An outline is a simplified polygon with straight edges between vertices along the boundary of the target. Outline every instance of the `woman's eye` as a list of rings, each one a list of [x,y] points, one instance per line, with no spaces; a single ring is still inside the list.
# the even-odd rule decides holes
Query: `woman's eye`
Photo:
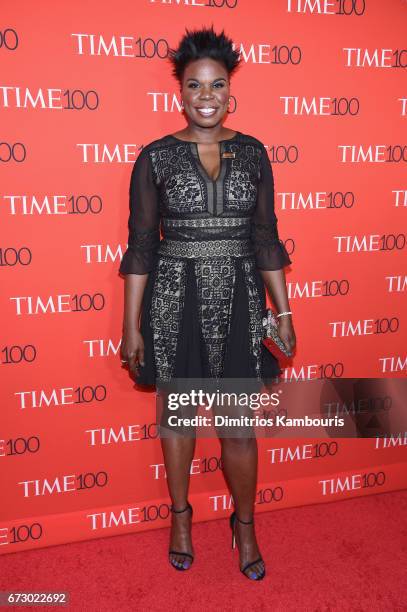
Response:
[[[212,86],[215,88],[223,88],[225,85],[225,83],[221,82],[217,83],[216,83]],[[189,83],[188,86],[188,88],[195,88],[199,87],[199,84],[197,83]]]

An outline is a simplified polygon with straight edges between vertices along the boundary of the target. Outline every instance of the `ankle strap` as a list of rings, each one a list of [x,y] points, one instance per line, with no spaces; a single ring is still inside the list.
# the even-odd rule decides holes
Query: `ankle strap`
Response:
[[[170,508],[171,512],[176,513],[182,513],[186,511],[187,510],[191,510],[192,512],[192,507],[188,501],[187,504],[185,508],[181,510],[175,510],[171,504]]]
[[[244,521],[239,518],[236,513],[234,513],[237,521],[243,524],[249,525],[254,523],[254,517],[249,521]]]

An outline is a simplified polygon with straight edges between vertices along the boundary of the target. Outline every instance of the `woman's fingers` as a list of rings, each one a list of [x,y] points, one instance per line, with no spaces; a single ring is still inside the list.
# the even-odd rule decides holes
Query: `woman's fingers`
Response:
[[[121,352],[121,359],[123,367],[127,368],[136,375],[138,375],[140,366],[144,367],[144,343],[141,335],[137,333],[129,339],[122,339]]]
[[[295,335],[290,332],[290,330],[280,330],[279,333],[280,337],[287,349],[287,350],[292,352],[295,346]]]
[[[138,352],[139,362],[142,367],[145,365],[144,360],[144,347],[140,347],[139,351]]]
[[[122,367],[127,368],[129,364],[129,360],[126,354],[125,353],[121,353],[120,357],[121,361]]]
[[[129,356],[129,365],[130,369],[134,370],[135,369],[138,367],[138,351],[136,351],[130,355]]]
[[[136,351],[129,359],[129,366],[132,371],[137,375],[139,374],[139,368],[144,366],[144,349],[140,348],[136,350]]]
[[[291,321],[280,321],[278,332],[287,349],[292,352],[294,350],[296,343],[296,338],[294,330]]]
[[[128,364],[128,358],[125,351],[124,352],[123,339],[122,340],[120,350],[120,356],[121,362],[123,367],[126,367]]]

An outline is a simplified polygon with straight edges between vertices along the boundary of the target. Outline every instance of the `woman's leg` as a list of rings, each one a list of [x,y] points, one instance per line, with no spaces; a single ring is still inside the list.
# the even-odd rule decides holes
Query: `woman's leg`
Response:
[[[231,438],[223,437],[220,441],[222,450],[221,454],[224,476],[233,498],[236,515],[242,521],[249,521],[253,520],[257,480],[258,453],[256,437]],[[248,563],[257,559],[262,555],[260,555],[253,524],[245,525],[236,520],[236,540],[240,556],[240,567],[244,567]],[[264,564],[261,560],[246,572],[254,572],[258,575],[264,571]]]
[[[169,550],[184,552],[193,555],[193,549],[191,539],[191,525],[192,513],[188,506],[188,497],[190,477],[190,469],[195,450],[196,438],[195,428],[190,426],[183,426],[182,420],[194,416],[196,411],[195,406],[179,406],[176,413],[170,408],[169,397],[172,386],[161,385],[158,390],[157,399],[159,429],[168,489],[172,504],[170,541]],[[174,565],[188,567],[192,561],[190,557],[180,554],[170,554],[170,560]],[[181,418],[181,424],[173,423],[170,417]]]
[[[167,477],[167,483],[173,507],[175,511],[183,510],[187,505],[190,475],[190,468],[195,449],[195,437],[169,437],[167,438],[161,438],[161,443]],[[170,550],[183,551],[193,555],[193,549],[191,539],[191,512],[187,510],[181,513],[171,512],[171,519]],[[191,564],[191,558],[182,555],[171,555],[172,562],[187,567]]]

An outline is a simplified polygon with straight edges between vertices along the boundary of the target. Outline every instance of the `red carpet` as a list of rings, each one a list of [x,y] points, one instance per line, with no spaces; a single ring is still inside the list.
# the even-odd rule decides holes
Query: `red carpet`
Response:
[[[70,593],[69,609],[81,611],[128,610],[217,610],[326,611],[407,611],[407,490],[330,503],[277,511],[257,516],[257,531],[268,573],[263,582],[251,583],[238,570],[238,552],[231,552],[229,528],[226,519],[194,525],[195,563],[189,572],[176,572],[167,562],[168,529],[109,538],[0,556],[0,590],[41,590],[66,591]],[[65,608],[35,606],[36,610],[61,610]]]

